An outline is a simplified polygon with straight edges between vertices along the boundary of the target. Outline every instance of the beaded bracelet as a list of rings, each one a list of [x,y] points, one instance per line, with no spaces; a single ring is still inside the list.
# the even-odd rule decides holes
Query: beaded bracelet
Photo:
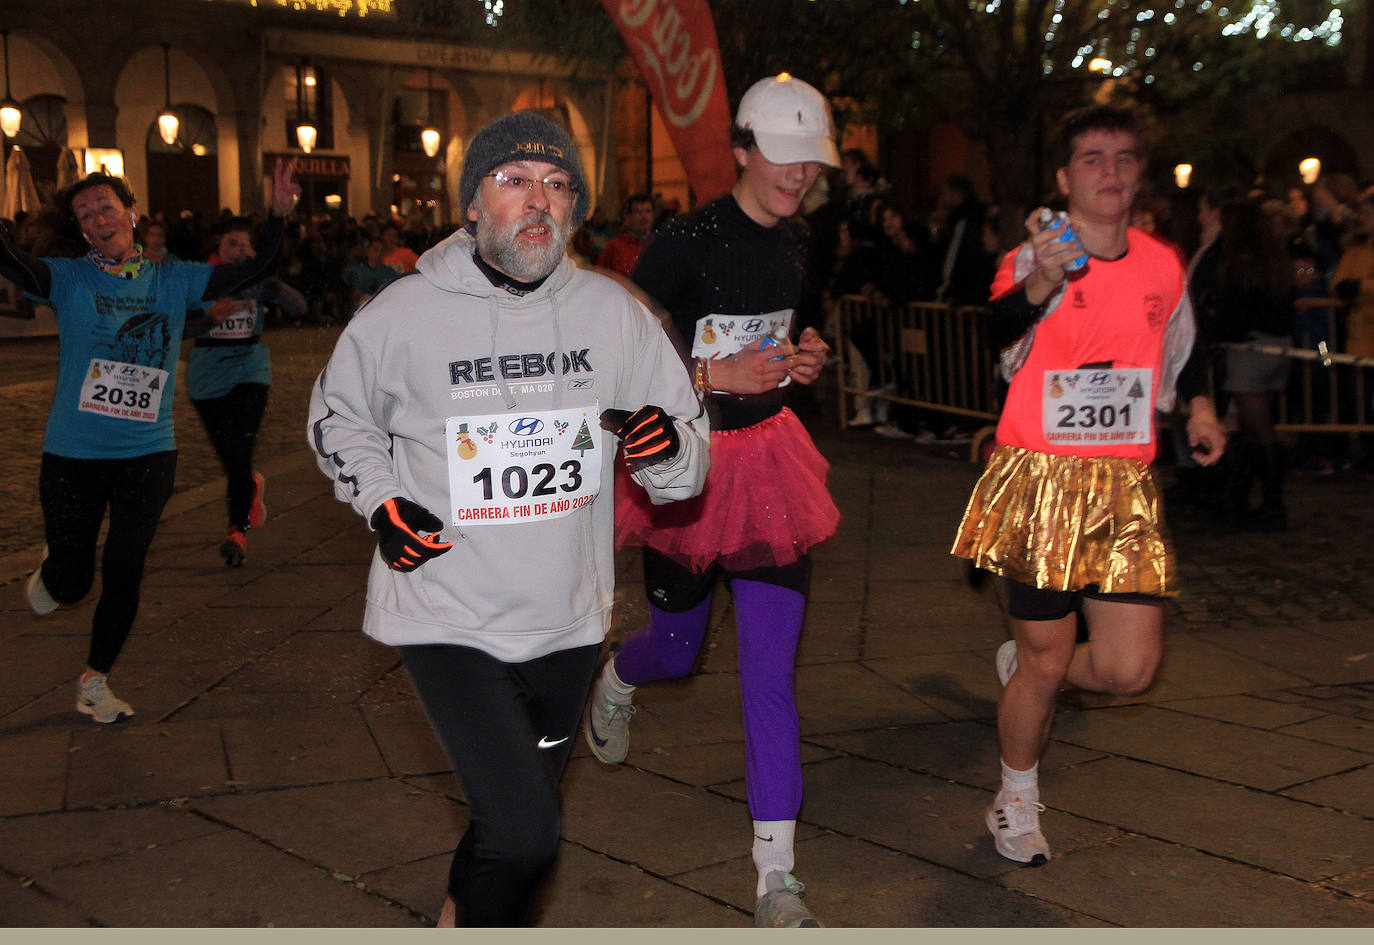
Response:
[[[696,359],[695,377],[694,382],[698,390],[704,393],[711,393],[711,384],[709,364],[708,359],[702,358]]]

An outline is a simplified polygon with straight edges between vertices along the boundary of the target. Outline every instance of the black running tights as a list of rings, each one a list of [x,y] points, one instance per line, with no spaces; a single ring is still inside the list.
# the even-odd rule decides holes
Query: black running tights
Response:
[[[222,397],[192,401],[203,423],[227,477],[227,504],[230,526],[247,530],[254,487],[252,477],[255,440],[267,404],[269,385],[254,383],[240,383]]]
[[[109,673],[126,640],[138,609],[140,587],[146,556],[173,485],[178,454],[174,450],[125,459],[75,459],[43,453],[40,470],[40,494],[48,551],[42,567],[42,582],[54,599],[66,605],[84,598],[93,585],[97,542],[107,506],[109,511],[109,526],[101,560],[102,589],[93,620],[87,665],[100,672]]]
[[[575,738],[600,649],[598,644],[560,651],[521,663],[506,663],[476,649],[451,645],[410,645],[397,648],[432,725],[443,744],[470,807],[470,821],[451,862],[448,890],[456,905],[459,926],[510,927],[526,925],[533,895],[557,856],[561,826],[557,788]]]

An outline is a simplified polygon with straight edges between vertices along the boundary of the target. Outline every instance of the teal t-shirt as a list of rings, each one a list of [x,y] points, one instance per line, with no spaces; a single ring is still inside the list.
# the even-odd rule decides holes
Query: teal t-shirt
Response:
[[[259,340],[264,329],[267,304],[274,299],[270,280],[265,280],[234,293],[235,311],[221,323],[212,325],[203,323],[192,326],[198,343],[187,354],[186,391],[193,400],[212,399],[225,396],[238,384],[249,383],[271,385],[270,351]],[[202,340],[213,342],[207,345]]]
[[[175,448],[172,409],[178,358],[188,308],[200,308],[212,268],[209,264],[185,262],[146,264],[137,278],[130,280],[106,273],[84,258],[43,258],[52,275],[51,298],[34,298],[54,308],[59,328],[59,365],[57,386],[46,429],[43,451],[71,458],[128,458]]]

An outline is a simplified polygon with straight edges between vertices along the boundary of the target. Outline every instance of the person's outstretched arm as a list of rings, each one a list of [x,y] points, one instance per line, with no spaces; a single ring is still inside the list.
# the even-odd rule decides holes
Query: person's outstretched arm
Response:
[[[52,287],[52,277],[51,270],[41,259],[14,246],[5,227],[0,226],[0,276],[16,284],[25,292],[37,298],[49,299]]]

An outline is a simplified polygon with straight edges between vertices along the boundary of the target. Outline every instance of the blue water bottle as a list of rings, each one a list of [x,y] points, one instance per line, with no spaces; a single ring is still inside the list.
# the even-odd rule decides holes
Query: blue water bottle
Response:
[[[1074,272],[1083,268],[1088,262],[1090,258],[1068,219],[1067,214],[1063,212],[1055,213],[1047,208],[1042,208],[1040,213],[1039,220],[1043,229],[1062,230],[1054,241],[1072,243],[1079,250],[1079,254],[1064,267],[1066,272]]]

